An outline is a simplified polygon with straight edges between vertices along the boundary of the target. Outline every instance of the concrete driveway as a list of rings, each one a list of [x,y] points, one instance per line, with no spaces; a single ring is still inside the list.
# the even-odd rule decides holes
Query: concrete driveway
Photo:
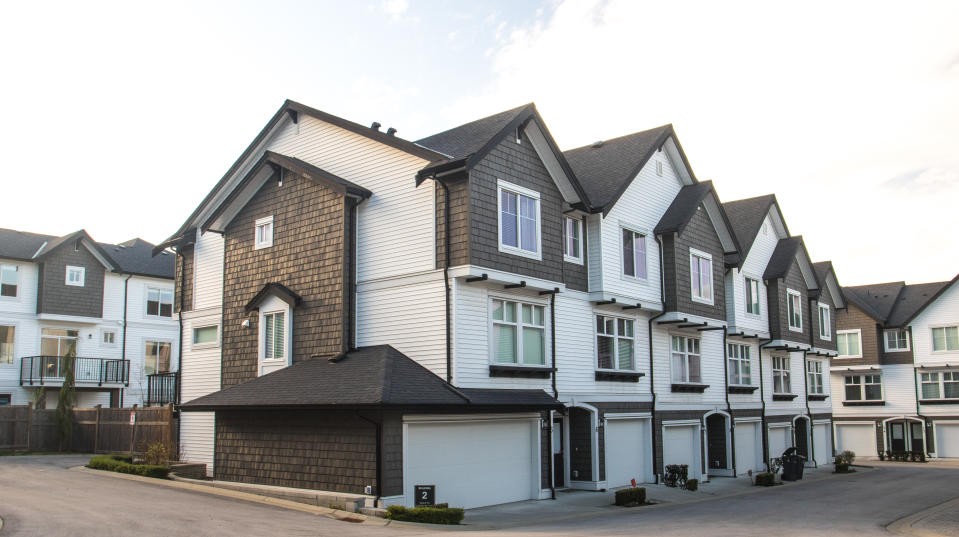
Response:
[[[82,456],[39,456],[35,457],[0,457],[0,515],[5,521],[0,537],[15,536],[179,536],[228,535],[232,537],[259,535],[325,536],[330,535],[421,535],[438,533],[433,527],[355,525],[297,511],[82,472],[66,470],[89,459]],[[471,535],[521,536],[544,535],[769,536],[817,535],[888,536],[885,525],[959,496],[959,469],[932,465],[887,466],[849,476],[763,490],[759,492],[686,504],[655,506],[651,508],[614,509],[578,518],[567,518],[493,531],[471,531]]]

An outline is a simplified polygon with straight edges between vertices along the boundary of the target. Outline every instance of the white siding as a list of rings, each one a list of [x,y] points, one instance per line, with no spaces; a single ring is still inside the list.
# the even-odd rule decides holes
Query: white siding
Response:
[[[726,300],[727,318],[730,328],[737,332],[744,330],[748,333],[757,332],[767,336],[769,332],[767,289],[762,276],[779,240],[782,238],[773,224],[770,214],[767,214],[744,263],[742,269],[731,269],[726,276]],[[759,299],[760,309],[760,315],[747,314],[745,307],[745,280],[746,276],[759,281],[760,295]],[[746,248],[746,244],[741,247]]]
[[[18,267],[18,297],[0,297],[0,314],[14,313],[35,314],[37,306],[38,268],[36,264],[27,262],[10,260],[0,259],[0,263],[10,265],[14,265]]]
[[[914,319],[911,323],[915,361],[917,365],[943,365],[947,363],[953,365],[959,362],[959,351],[943,352],[933,352],[932,327],[946,325],[959,326],[959,283],[953,285],[948,289]]]
[[[181,402],[185,403],[197,398],[220,390],[221,356],[221,348],[219,344],[210,346],[204,345],[198,348],[193,347],[192,338],[193,328],[215,325],[220,326],[220,335],[222,336],[221,314],[219,309],[213,309],[194,312],[183,312],[183,364],[181,370]]]
[[[586,240],[588,271],[588,290],[592,292],[598,292],[603,290],[603,216],[596,214],[591,215],[587,215],[585,228],[586,234]],[[609,247],[615,248],[615,244]]]
[[[906,364],[897,364],[895,365],[883,365],[880,372],[885,405],[880,407],[872,406],[846,406],[842,404],[845,399],[845,376],[857,374],[861,375],[878,373],[875,371],[833,372],[831,380],[832,384],[831,397],[835,416],[891,416],[916,415],[915,384],[912,365]]]
[[[198,236],[194,250],[194,303],[192,309],[219,308],[222,303],[224,251],[224,241],[222,235],[214,233],[198,234]]]
[[[771,352],[763,350],[763,373],[767,414],[788,415],[806,414],[806,403],[803,352],[791,352],[787,353],[777,352],[776,356],[789,355],[790,389],[789,393],[797,395],[795,399],[788,401],[773,401],[773,362]]]
[[[180,459],[188,462],[203,463],[207,464],[207,476],[213,476],[214,452],[215,418],[214,412],[181,412],[180,419]]]
[[[761,395],[759,387],[760,376],[759,363],[759,346],[756,339],[750,339],[728,338],[727,342],[731,344],[745,345],[749,347],[750,359],[750,385],[758,388],[752,394],[729,394],[729,399],[734,408],[757,408],[761,400]]]
[[[712,406],[725,404],[725,367],[722,343],[723,343],[722,331],[705,331],[701,332],[671,328],[667,325],[654,325],[653,333],[655,385],[657,392],[657,409],[661,401],[665,405],[678,405],[682,407],[707,405]],[[710,386],[702,393],[671,392],[672,379],[671,352],[671,335],[700,338],[701,366],[702,383]]]

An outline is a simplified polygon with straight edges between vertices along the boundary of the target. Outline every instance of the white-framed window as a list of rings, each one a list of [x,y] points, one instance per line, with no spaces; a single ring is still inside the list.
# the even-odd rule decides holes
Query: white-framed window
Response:
[[[85,274],[85,267],[72,266],[66,265],[65,284],[69,286],[84,286]]]
[[[857,358],[862,357],[861,329],[854,329],[852,330],[841,330],[837,331],[837,344],[839,357],[846,358]]]
[[[844,378],[845,396],[845,401],[880,401],[883,399],[882,394],[881,375],[877,374],[870,374],[866,375],[849,375]]]
[[[170,372],[172,345],[169,341],[161,341],[145,340],[144,372],[147,375]]]
[[[818,303],[819,325],[820,339],[826,340],[830,340],[832,335],[831,332],[831,308],[826,304]]]
[[[101,345],[109,347],[115,346],[117,342],[117,332],[114,330],[102,330],[100,340]]]
[[[700,339],[698,338],[676,335],[671,335],[671,364],[672,368],[671,377],[673,383],[702,383],[701,364]]]
[[[628,228],[621,228],[622,240],[622,260],[623,274],[628,277],[643,279],[647,279],[646,242],[646,236],[643,234]]]
[[[219,341],[219,329],[218,325],[210,325],[208,326],[202,326],[193,328],[193,334],[192,341],[194,347],[203,346],[216,346]]]
[[[959,372],[945,372],[937,373],[921,373],[921,383],[922,399],[959,399]]]
[[[285,357],[286,343],[286,323],[285,312],[269,312],[263,314],[262,318],[264,335],[263,340],[264,344],[262,356],[264,360],[280,360]]]
[[[691,289],[691,297],[693,301],[713,304],[713,286],[712,257],[710,254],[693,249],[690,249]]]
[[[563,217],[564,260],[573,263],[582,264],[584,255],[583,246],[582,220],[571,217]]]
[[[0,267],[0,297],[15,298],[18,296],[19,275],[18,265],[1,264]]]
[[[790,330],[802,332],[802,300],[801,293],[791,289],[787,289],[787,305],[788,325]]]
[[[15,335],[16,327],[9,325],[0,325],[0,363],[13,363],[15,351]]]
[[[790,360],[788,356],[772,356],[773,366],[773,393],[778,394],[787,394],[791,393]]]
[[[546,344],[545,333],[545,307],[541,305],[492,298],[491,305],[492,337],[492,363],[499,364],[532,365],[545,365]]]
[[[147,287],[146,315],[150,317],[159,317],[172,318],[173,306],[173,291],[170,289]]]
[[[933,352],[952,352],[959,351],[959,326],[955,325],[951,326],[932,327]]]
[[[751,349],[749,345],[730,343],[727,348],[728,360],[728,369],[729,383],[735,385],[751,385],[751,363],[750,359]]]
[[[272,247],[273,243],[273,236],[274,218],[271,214],[271,216],[260,218],[255,221],[255,238],[254,249],[257,250]]]
[[[635,331],[634,320],[602,315],[596,315],[596,333],[597,359],[596,368],[604,370],[612,370],[631,371],[635,370]]]
[[[885,330],[884,333],[885,348],[886,352],[901,352],[910,350],[909,342],[908,331],[904,329],[893,329],[889,330]]]
[[[746,313],[753,315],[760,315],[760,287],[759,280],[745,276],[745,291]]]
[[[503,252],[537,259],[541,259],[540,238],[540,193],[503,181],[498,181],[497,192],[498,197],[499,231],[499,250]]]
[[[819,360],[809,360],[807,363],[807,371],[808,389],[810,394],[824,394],[823,362]]]

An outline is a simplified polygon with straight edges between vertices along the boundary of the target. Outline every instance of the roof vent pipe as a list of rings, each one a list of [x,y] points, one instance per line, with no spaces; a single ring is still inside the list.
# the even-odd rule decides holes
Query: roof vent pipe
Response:
[[[373,122],[371,126],[371,129],[378,131],[381,126],[381,123],[377,122]]]
[[[604,141],[602,140],[598,140],[600,141],[597,141],[592,144],[592,148],[599,148],[603,146],[604,145]]]
[[[387,135],[392,136],[394,136],[397,131],[398,130],[390,126],[387,131]]]

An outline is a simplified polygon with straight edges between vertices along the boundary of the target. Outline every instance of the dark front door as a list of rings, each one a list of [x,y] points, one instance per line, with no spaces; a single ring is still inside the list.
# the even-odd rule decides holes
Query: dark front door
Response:
[[[563,420],[554,420],[553,425],[553,435],[552,439],[554,482],[554,487],[565,487],[565,465],[563,447]]]
[[[727,448],[726,436],[727,432],[726,423],[726,418],[720,414],[713,414],[706,419],[707,433],[709,464],[709,469],[728,469],[726,446]]]
[[[795,446],[799,455],[809,458],[808,441],[808,424],[806,418],[800,418],[795,421]]]
[[[923,441],[923,424],[919,422],[911,422],[910,426],[911,428],[911,439],[912,451],[922,452],[924,450]]]
[[[905,424],[902,422],[891,422],[889,431],[890,437],[890,445],[892,451],[906,451],[905,432]]]

